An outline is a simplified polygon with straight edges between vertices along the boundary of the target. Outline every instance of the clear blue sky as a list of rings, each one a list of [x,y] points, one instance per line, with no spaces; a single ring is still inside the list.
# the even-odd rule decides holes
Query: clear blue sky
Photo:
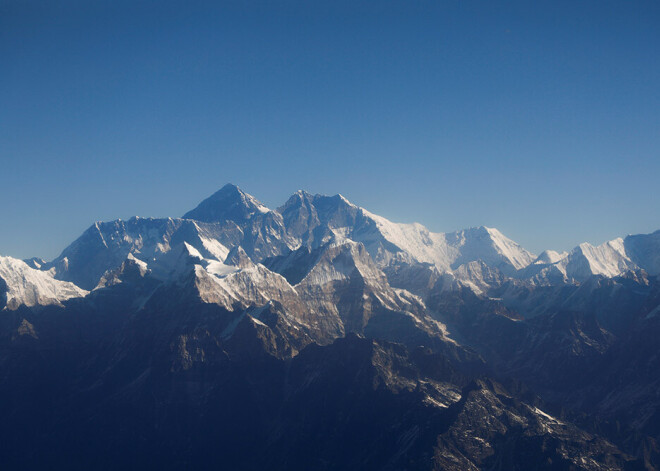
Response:
[[[233,182],[274,208],[296,190],[343,195],[367,209],[399,222],[418,221],[437,232],[479,225],[493,226],[531,250],[569,249],[581,241],[599,243],[617,236],[660,229],[660,1],[648,1],[348,1],[188,2],[0,0],[0,200],[2,204],[0,255],[54,257],[94,221],[139,216],[179,216],[226,183]]]

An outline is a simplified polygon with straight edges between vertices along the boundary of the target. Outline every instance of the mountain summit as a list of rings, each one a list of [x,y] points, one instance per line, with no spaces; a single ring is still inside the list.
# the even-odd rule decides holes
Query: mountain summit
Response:
[[[232,184],[228,184],[203,201],[195,208],[183,215],[183,219],[192,219],[204,222],[221,222],[228,221],[241,222],[251,218],[254,214],[266,213],[270,210],[252,196],[242,191],[238,186]]]

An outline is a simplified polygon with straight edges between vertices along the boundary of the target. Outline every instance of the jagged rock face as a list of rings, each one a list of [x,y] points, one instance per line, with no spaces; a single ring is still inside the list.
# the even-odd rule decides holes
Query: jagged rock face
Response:
[[[232,224],[236,226],[241,234],[240,244],[250,256],[257,260],[289,251],[292,243],[286,232],[281,215],[277,211],[272,211],[267,208],[255,198],[247,194],[234,185],[229,184],[205,200],[196,208],[185,214],[182,218],[214,224]],[[228,244],[231,248],[236,244]]]
[[[71,469],[115,468],[346,469],[653,469],[658,466],[659,369],[657,339],[660,332],[659,232],[610,241],[597,247],[584,243],[569,253],[545,252],[537,257],[492,228],[480,227],[449,233],[433,233],[420,224],[396,224],[352,204],[341,195],[327,196],[298,192],[275,211],[231,184],[226,186],[179,219],[135,218],[94,224],[53,261],[0,259],[0,414],[1,461],[11,468],[67,467]]]
[[[347,332],[362,332],[374,310],[381,306],[394,310],[401,310],[403,307],[395,292],[390,288],[385,276],[374,264],[361,244],[348,243],[329,247],[322,251],[314,266],[296,286],[296,290],[300,293],[306,305],[321,318],[336,317]]]
[[[241,231],[232,224],[222,225],[210,225],[182,219],[170,219],[133,218],[127,221],[118,221],[94,224],[85,233],[62,252],[47,268],[55,267],[57,279],[69,281],[90,290],[95,287],[106,272],[119,268],[130,253],[137,259],[149,264],[157,260],[177,246],[187,243],[206,256],[215,259],[224,259],[228,253],[228,246],[239,243]]]
[[[289,199],[282,207],[278,208],[278,212],[282,215],[283,220],[288,232],[291,236],[301,240],[305,238],[309,239],[315,229],[322,224],[314,202],[314,197],[308,193],[303,191],[299,191],[289,198]]]
[[[75,354],[64,371],[59,368],[42,377],[9,372],[13,387],[0,386],[1,408],[8,426],[39,415],[56,403],[52,421],[46,421],[38,432],[2,429],[4,463],[35,467],[67,463],[68,469],[83,469],[101,461],[106,466],[145,466],[171,470],[184,465],[206,470],[219,464],[234,469],[407,469],[482,469],[499,460],[531,465],[545,462],[546,457],[573,464],[575,469],[595,469],[596,463],[618,470],[627,458],[613,445],[543,411],[538,404],[521,402],[499,384],[487,382],[472,383],[442,356],[423,349],[408,350],[402,346],[349,336],[325,347],[311,345],[286,363],[271,354],[291,348],[289,344],[264,326],[245,317],[229,340],[223,339],[224,313],[191,309],[179,313],[187,323],[175,323],[162,312],[162,303],[156,303],[138,316],[105,330],[93,361]],[[50,367],[29,356],[29,348],[14,342],[9,351],[25,368]],[[43,445],[29,454],[21,454],[21,442],[30,435]],[[43,342],[54,344],[66,338],[66,332],[48,333],[39,325]],[[82,339],[67,338],[73,353],[81,353],[89,348]],[[5,399],[16,398],[27,387],[36,403]],[[62,366],[63,352],[57,352],[49,361]],[[33,389],[40,380],[54,383],[43,390]],[[447,468],[448,456],[457,458],[459,465]],[[47,403],[41,402],[41,393],[50,395]]]
[[[516,470],[539,469],[623,470],[641,464],[630,457],[623,456],[617,448],[606,440],[585,432],[571,424],[552,416],[535,406],[519,402],[507,391],[499,385],[488,381],[476,381],[463,390],[461,400],[451,406],[448,412],[454,419],[446,431],[439,436],[435,454],[435,470],[476,470],[483,469]]]

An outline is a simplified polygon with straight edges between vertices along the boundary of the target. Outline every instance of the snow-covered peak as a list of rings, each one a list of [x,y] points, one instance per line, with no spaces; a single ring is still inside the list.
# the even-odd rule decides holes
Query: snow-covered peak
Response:
[[[535,256],[497,230],[483,226],[449,233],[433,233],[420,223],[404,224],[394,223],[382,217],[361,209],[362,213],[369,219],[373,221],[378,231],[386,241],[403,251],[418,262],[434,264],[442,272],[451,271],[466,263],[480,260],[492,267],[511,273],[528,265],[534,260]],[[374,245],[364,241],[367,248]],[[374,238],[372,233],[369,237]]]
[[[314,196],[302,190],[299,190],[288,199],[286,203],[277,210],[282,216],[284,224],[288,233],[292,236],[298,238],[302,238],[320,224],[320,221],[314,203]]]
[[[533,262],[536,257],[495,229],[484,226],[451,233],[433,233],[419,223],[405,224],[395,223],[355,205],[339,194],[334,196],[312,195],[301,190],[290,198],[285,205],[278,209],[289,234],[299,240],[298,246],[305,245],[314,248],[334,240],[339,242],[349,240],[362,243],[380,267],[384,268],[391,263],[416,262],[433,264],[440,272],[449,272],[466,263],[479,260],[510,275]]]
[[[629,235],[625,239],[616,238],[597,246],[585,242],[580,244],[568,253],[559,253],[548,250],[544,252],[525,270],[518,274],[519,278],[530,279],[542,283],[555,283],[562,279],[566,282],[584,282],[594,275],[601,275],[609,278],[623,275],[628,272],[643,269],[652,275],[660,274],[660,231],[650,234]]]
[[[58,304],[70,298],[87,296],[88,292],[69,282],[60,281],[53,278],[52,273],[32,268],[23,261],[10,257],[0,257],[0,303],[2,308],[15,310],[21,305],[28,306]]]
[[[291,198],[295,198],[301,200],[312,200],[314,196],[314,195],[307,191],[302,189],[299,189],[293,194]]]
[[[165,281],[174,280],[190,272],[191,268],[194,264],[199,263],[203,258],[197,249],[185,242],[174,246],[152,258],[148,259],[147,263],[154,277],[160,280]]]
[[[151,271],[148,267],[147,263],[137,258],[130,253],[129,253],[125,261],[116,269],[107,271],[101,278],[95,290],[122,283],[126,280],[135,281],[145,277]]]
[[[560,253],[556,251],[552,250],[546,250],[541,253],[533,263],[536,264],[552,264],[557,262],[564,258],[568,255],[568,252],[564,252]]]
[[[230,250],[225,244],[235,244],[241,230],[234,226],[227,228],[219,225],[181,219],[163,218],[159,219],[149,218],[132,218],[127,221],[119,220],[94,224],[62,252],[62,254],[46,267],[53,267],[56,271],[56,278],[74,283],[82,288],[90,290],[94,288],[106,272],[115,270],[121,266],[130,254],[149,265],[176,246],[186,242],[197,250],[205,258],[224,260]]]
[[[651,275],[660,275],[660,230],[648,234],[629,235],[624,240],[624,245],[626,254],[632,261],[645,270]]]
[[[383,217],[372,213],[364,209],[360,210],[367,220],[374,222],[375,233],[369,234],[365,232],[361,233],[373,241],[362,240],[367,248],[379,246],[375,242],[380,237],[390,244],[393,250],[398,250],[407,253],[414,261],[433,264],[442,272],[449,271],[452,261],[457,257],[458,253],[454,248],[448,246],[444,234],[432,233],[424,225],[417,223],[406,224],[402,223],[394,223]]]
[[[525,249],[517,243],[506,237],[498,230],[494,228],[489,228],[484,226],[483,229],[485,229],[490,236],[496,250],[518,270],[528,266],[535,259],[535,255]]]
[[[320,218],[323,223],[328,223],[333,227],[344,227],[350,224],[354,221],[354,217],[358,209],[358,207],[349,202],[346,198],[338,194],[333,196],[329,196],[317,194],[313,197],[312,202]]]
[[[591,274],[603,275],[609,277],[616,276],[628,270],[633,270],[638,267],[627,257],[622,237],[606,242],[598,246],[594,246],[588,243],[582,243],[572,251],[567,262],[567,271],[569,276],[574,277],[573,273],[581,275],[581,272],[584,267],[584,262],[588,263],[588,268]],[[575,267],[578,270],[571,270]]]
[[[566,254],[557,254],[556,252],[546,251],[533,264],[534,270],[525,270],[524,275],[532,276],[539,282],[546,278],[546,282],[560,274],[567,281],[582,282],[594,275],[602,275],[608,277],[615,277],[631,270],[636,270],[640,268],[627,254],[624,239],[617,238],[597,246],[587,243],[581,243],[570,252]]]
[[[194,209],[190,211],[183,216],[184,219],[192,219],[204,222],[215,222],[232,221],[240,223],[251,218],[256,214],[264,214],[270,212],[268,208],[252,196],[243,191],[235,185],[231,184],[227,184],[221,189],[203,201]]]
[[[518,244],[504,236],[501,232],[495,229],[482,226],[444,234],[446,243],[459,253],[450,266],[454,269],[465,263],[480,260],[489,266],[498,269],[508,275],[529,265],[537,257],[523,248]]]

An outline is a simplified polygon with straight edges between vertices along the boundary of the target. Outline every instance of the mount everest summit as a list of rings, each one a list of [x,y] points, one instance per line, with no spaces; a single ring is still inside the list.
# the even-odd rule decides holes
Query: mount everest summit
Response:
[[[12,467],[39,468],[48,463],[70,463],[69,469],[125,467],[271,469],[655,469],[659,466],[660,366],[656,336],[660,334],[660,232],[615,239],[599,246],[582,244],[566,254],[547,250],[537,257],[493,228],[481,227],[435,234],[420,224],[397,224],[350,203],[345,197],[296,192],[280,208],[270,209],[234,185],[227,185],[178,219],[137,218],[95,223],[51,262],[0,257],[0,397],[6,421],[0,436],[9,446],[0,458]],[[49,452],[25,445],[38,442]]]

